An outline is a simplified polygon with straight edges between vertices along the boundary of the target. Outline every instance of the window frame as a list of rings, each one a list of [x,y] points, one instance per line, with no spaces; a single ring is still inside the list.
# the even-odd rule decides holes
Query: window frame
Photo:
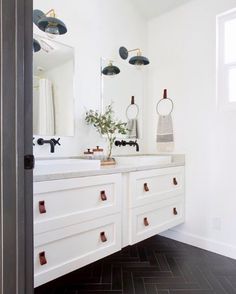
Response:
[[[222,14],[217,17],[217,100],[219,108],[223,110],[236,110],[236,101],[229,101],[229,77],[230,69],[235,68],[236,70],[236,61],[229,63],[225,63],[225,23],[233,19],[236,19],[236,9],[234,9]]]

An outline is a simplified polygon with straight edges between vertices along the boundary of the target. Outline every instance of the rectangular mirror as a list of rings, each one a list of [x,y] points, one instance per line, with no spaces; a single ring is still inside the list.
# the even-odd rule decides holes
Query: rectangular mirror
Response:
[[[113,62],[113,65],[120,69],[120,73],[115,75],[103,75],[102,70],[109,65],[110,59],[101,58],[101,98],[102,110],[104,111],[109,104],[113,104],[113,109],[115,113],[115,117],[120,120],[127,123],[128,128],[130,133],[124,137],[135,139],[140,139],[142,136],[142,115],[145,86],[145,73],[146,71],[143,67],[140,71],[133,65],[130,64],[126,61],[119,61]]]
[[[33,60],[33,90],[33,129],[34,135],[65,136],[74,136],[74,50],[73,48],[50,39],[35,35],[33,38],[40,42],[41,48],[39,52],[34,53]]]

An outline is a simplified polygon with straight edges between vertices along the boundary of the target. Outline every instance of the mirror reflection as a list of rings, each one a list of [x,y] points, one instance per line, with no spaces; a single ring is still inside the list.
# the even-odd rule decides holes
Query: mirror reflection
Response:
[[[74,77],[74,50],[73,48],[50,39],[35,35],[34,38],[41,46],[41,50],[34,54],[33,63],[33,80],[34,84],[33,99],[33,129],[34,135],[43,135],[74,136],[74,87],[73,83]]]
[[[117,61],[107,58],[101,58],[101,98],[102,110],[104,111],[108,105],[112,104],[113,109],[117,118],[123,122],[126,122],[129,132],[125,137],[129,138],[140,139],[142,136],[142,114],[144,94],[145,84],[145,69],[139,70],[135,67],[127,62]],[[104,74],[104,68],[106,71],[109,70],[115,72],[115,67],[119,69],[119,72],[115,74]]]

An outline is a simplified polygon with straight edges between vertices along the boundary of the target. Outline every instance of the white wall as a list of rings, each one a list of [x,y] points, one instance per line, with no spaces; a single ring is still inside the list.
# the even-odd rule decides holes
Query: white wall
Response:
[[[91,126],[86,126],[84,122],[85,109],[100,109],[100,56],[107,57],[118,56],[118,50],[120,46],[126,46],[129,48],[134,48],[141,47],[145,54],[147,41],[147,24],[131,4],[126,0],[79,0],[73,1],[51,0],[34,0],[34,8],[40,9],[45,12],[52,8],[56,9],[57,16],[65,22],[68,28],[68,33],[62,36],[58,36],[57,40],[75,48],[75,97],[76,101],[75,108],[76,117],[75,122],[75,137],[69,138],[63,137],[61,141],[62,146],[56,146],[56,154],[49,154],[49,146],[34,146],[34,152],[37,157],[43,157],[72,156],[81,155],[85,149],[101,145],[106,146],[106,142],[96,133]],[[135,148],[130,148],[121,150],[124,152],[130,151],[135,152]],[[143,140],[141,143],[141,150],[143,150]],[[116,150],[120,153],[121,149]]]
[[[148,55],[152,63],[149,73],[149,90],[148,131],[148,147],[150,152],[156,152],[155,135],[157,117],[155,111],[156,102],[161,96],[162,88],[168,88],[170,96],[174,99],[175,106],[174,115],[174,123],[176,144],[175,153],[186,153],[186,223],[165,235],[236,258],[236,187],[235,183],[236,153],[236,111],[221,112],[217,107],[216,91],[216,15],[236,6],[236,0],[194,0],[149,22],[148,29],[149,50]]]

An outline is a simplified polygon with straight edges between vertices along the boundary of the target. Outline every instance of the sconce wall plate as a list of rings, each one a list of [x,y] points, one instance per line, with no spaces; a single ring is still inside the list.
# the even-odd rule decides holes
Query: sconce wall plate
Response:
[[[38,25],[38,23],[41,18],[45,16],[45,14],[40,10],[37,9],[33,10],[33,22],[37,27]]]
[[[41,50],[41,46],[39,42],[35,39],[33,39],[33,49],[34,53],[39,52]]]
[[[125,60],[127,59],[129,54],[128,50],[124,47],[120,47],[119,52],[120,57]]]

